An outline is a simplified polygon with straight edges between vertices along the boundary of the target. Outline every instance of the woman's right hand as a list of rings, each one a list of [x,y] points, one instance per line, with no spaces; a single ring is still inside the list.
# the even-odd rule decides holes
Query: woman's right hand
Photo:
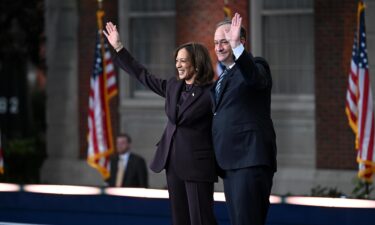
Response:
[[[106,37],[108,41],[117,52],[121,50],[123,47],[122,43],[121,43],[119,34],[117,30],[116,25],[115,25],[111,22],[107,22],[106,25],[106,30],[103,30],[103,32]]]

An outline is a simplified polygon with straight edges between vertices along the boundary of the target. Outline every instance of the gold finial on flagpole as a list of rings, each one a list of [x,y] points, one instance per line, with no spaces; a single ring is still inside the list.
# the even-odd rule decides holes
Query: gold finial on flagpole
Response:
[[[231,19],[232,15],[232,11],[230,7],[229,6],[229,0],[224,0],[224,4],[223,9],[224,13],[224,17],[228,19]]]
[[[103,28],[103,20],[104,12],[102,8],[102,4],[104,0],[97,0],[98,4],[98,9],[96,13],[97,17],[97,21],[99,30],[101,32]]]

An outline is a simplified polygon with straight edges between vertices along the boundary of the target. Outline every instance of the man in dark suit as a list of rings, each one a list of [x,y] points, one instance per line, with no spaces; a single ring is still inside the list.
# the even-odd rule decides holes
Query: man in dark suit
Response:
[[[131,145],[131,137],[127,134],[122,134],[117,137],[116,142],[116,153],[111,158],[111,173],[110,177],[107,182],[108,182],[109,186],[116,187],[141,187],[148,188],[148,176],[146,164],[144,159],[140,156],[131,152],[130,153]]]
[[[264,225],[266,220],[273,177],[276,167],[276,138],[270,114],[271,91],[272,81],[269,67],[266,61],[259,57],[253,58],[252,54],[245,50],[240,37],[241,24],[242,18],[236,13],[232,20],[219,23],[216,29],[214,39],[216,53],[219,61],[226,67],[211,91],[211,96],[214,103],[213,110],[214,114],[212,131],[215,153],[218,164],[223,171],[224,190],[232,225]]]

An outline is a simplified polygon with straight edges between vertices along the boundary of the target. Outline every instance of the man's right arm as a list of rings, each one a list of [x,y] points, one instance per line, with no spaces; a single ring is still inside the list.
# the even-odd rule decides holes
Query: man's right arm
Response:
[[[256,56],[257,60],[253,57],[251,53],[246,51],[247,50],[243,50],[240,56],[235,60],[236,64],[240,70],[243,77],[247,85],[254,87],[257,89],[263,89],[268,88],[272,86],[272,83],[271,76],[268,64],[263,58],[257,57]]]

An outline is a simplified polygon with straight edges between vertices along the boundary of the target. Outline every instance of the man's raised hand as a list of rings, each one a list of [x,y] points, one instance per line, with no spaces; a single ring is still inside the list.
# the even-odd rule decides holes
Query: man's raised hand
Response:
[[[242,18],[239,13],[235,13],[235,15],[233,16],[231,25],[229,30],[227,31],[225,31],[225,36],[226,38],[229,42],[232,48],[232,49],[236,47],[240,44],[241,44],[240,39],[240,33],[242,21]]]

